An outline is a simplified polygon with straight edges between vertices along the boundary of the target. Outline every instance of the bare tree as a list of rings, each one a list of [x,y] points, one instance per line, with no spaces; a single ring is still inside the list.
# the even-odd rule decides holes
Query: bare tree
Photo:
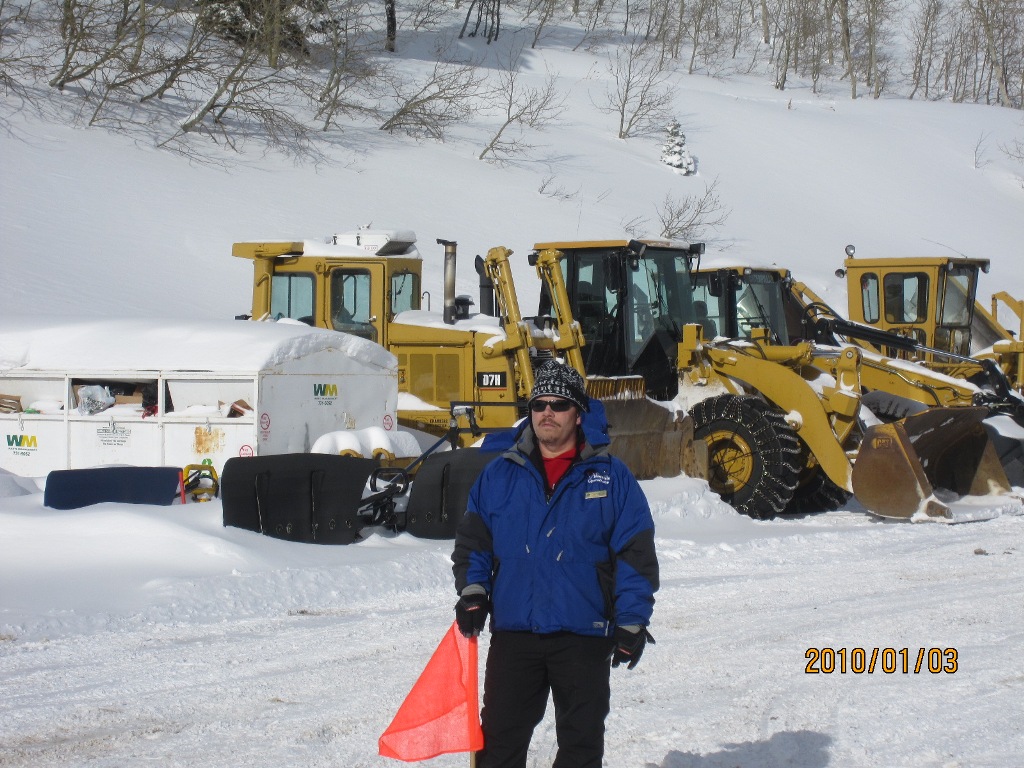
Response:
[[[503,123],[492,136],[478,157],[481,161],[486,158],[500,161],[533,148],[523,138],[522,134],[526,129],[541,130],[564,112],[565,97],[557,91],[555,75],[548,73],[543,86],[536,88],[522,85],[520,81],[521,74],[518,69],[518,52],[511,55],[506,67],[499,72],[499,82],[495,95],[503,115]]]
[[[530,48],[535,48],[541,37],[545,28],[556,16],[562,5],[558,0],[534,0],[527,6],[526,18],[528,19],[535,15],[536,19]]]
[[[473,103],[480,93],[483,77],[474,65],[437,61],[429,75],[421,81],[410,81],[394,75],[385,84],[389,97],[398,104],[379,129],[390,132],[398,131],[413,136],[423,136],[443,141],[447,127],[468,119],[474,111]]]
[[[21,86],[30,79],[32,72],[38,69],[42,62],[42,55],[35,50],[33,28],[35,21],[32,4],[0,0],[0,87],[7,91],[28,91]]]
[[[871,89],[873,98],[880,98],[887,81],[890,57],[886,50],[891,37],[890,28],[890,20],[896,9],[892,0],[862,0],[864,51],[865,84]]]
[[[465,37],[474,8],[477,13],[474,28],[468,33],[468,37],[475,37],[480,31],[481,24],[484,28],[483,32],[488,44],[497,39],[500,31],[500,8],[501,0],[470,0],[465,20],[459,35],[460,39]]]
[[[147,58],[143,66],[135,68],[134,73],[127,75],[137,77],[139,99],[141,104],[153,99],[162,100],[166,94],[178,85],[182,78],[197,75],[204,65],[204,52],[214,33],[200,25],[193,24],[188,27],[189,35],[177,34],[165,44],[156,46]],[[152,41],[153,34],[149,36]]]
[[[660,237],[691,240],[701,236],[708,229],[715,229],[725,224],[731,212],[723,206],[717,192],[717,178],[710,186],[706,187],[704,193],[698,196],[687,196],[680,200],[668,193],[658,207],[656,215],[661,227]]]
[[[426,29],[436,29],[447,24],[447,14],[450,7],[446,2],[434,0],[412,0],[412,2],[403,6],[408,9],[406,16],[399,21],[399,27],[406,27],[415,31]],[[460,4],[457,0],[454,5],[455,10],[459,9]]]
[[[236,119],[255,118],[272,137],[283,131],[302,133],[304,129],[280,107],[279,89],[286,87],[286,82],[276,75],[273,69],[258,67],[263,54],[254,48],[247,48],[235,54],[226,50],[217,67],[210,66],[203,72],[208,88],[206,98],[179,127],[185,133],[205,127],[211,134],[215,131],[227,137],[232,133],[225,123],[228,116]]]
[[[1012,140],[1008,143],[999,145],[999,150],[1009,158],[1022,166],[1022,171],[1024,171],[1024,140],[1018,138]],[[1024,176],[1018,174],[1017,179],[1024,189]]]
[[[324,132],[337,123],[337,117],[344,115],[376,115],[372,93],[377,82],[385,77],[389,70],[376,54],[376,40],[372,30],[366,22],[362,0],[353,1],[333,6],[334,11],[329,23],[319,29],[316,76],[308,79],[310,101],[316,105],[316,119],[321,121]]]
[[[847,69],[846,74],[850,82],[851,98],[857,99],[857,75],[853,53],[853,37],[852,22],[849,4],[849,0],[837,0],[837,8],[840,19],[840,30],[842,50]]]
[[[986,159],[988,139],[990,134],[983,132],[979,137],[974,148],[974,169],[981,169],[989,164],[989,160]]]
[[[581,18],[584,29],[583,33],[578,43],[573,48],[574,52],[581,48],[588,49],[592,44],[601,40],[605,35],[607,29],[610,25],[611,12],[616,9],[616,3],[603,0],[593,0],[584,6],[575,0],[573,1],[572,18]],[[629,13],[629,5],[627,1],[626,8],[626,16],[628,21]]]
[[[397,32],[397,20],[395,0],[385,0],[384,4],[386,23],[385,48],[386,52],[395,52]]]
[[[922,89],[926,98],[995,103],[1016,108],[1024,108],[1024,45],[1024,4],[1016,0],[951,0],[947,3],[937,0],[926,0],[912,30],[912,57],[910,62],[911,98]]]
[[[615,114],[618,118],[617,138],[624,139],[653,129],[656,124],[665,120],[672,102],[672,93],[668,87],[669,73],[653,45],[636,36],[627,44],[618,47],[608,61],[607,68],[613,79],[613,84],[607,89],[604,101],[597,107],[603,111]]]
[[[942,0],[922,0],[912,20],[908,36],[910,45],[911,67],[910,77],[912,86],[908,98],[913,99],[919,89],[923,89],[925,99],[929,94],[929,85],[940,34],[939,26],[942,18]]]
[[[620,222],[620,229],[632,238],[643,238],[648,232],[650,221],[642,216],[638,216],[628,219],[623,218]]]
[[[1006,57],[1015,49],[1018,65],[1020,61],[1022,44],[1020,35],[1024,30],[1018,25],[1016,43],[1005,47],[1003,36],[1008,32],[1005,4],[1015,8],[1019,3],[1005,3],[1000,0],[968,0],[968,4],[975,15],[983,37],[988,61],[997,90],[999,103],[1005,106],[1012,106],[1013,102],[1009,93],[1007,75]],[[1018,102],[1017,107],[1023,106]]]
[[[62,90],[70,83],[90,78],[119,59],[129,57],[143,29],[140,23],[141,5],[132,2],[116,3],[101,0],[63,0],[55,10],[58,15],[53,21],[58,33],[57,41],[59,62],[56,73],[49,80],[49,86]]]
[[[557,182],[553,174],[542,179],[541,183],[537,190],[539,194],[559,200],[567,201],[575,199],[580,194],[580,187],[570,193],[564,186]]]
[[[721,0],[693,0],[687,5],[686,20],[686,28],[692,43],[691,55],[688,68],[690,74],[696,71],[698,58],[707,63],[713,61],[718,54],[721,37],[718,27],[718,13]]]
[[[771,26],[768,0],[758,0],[759,8],[759,13],[761,33],[761,41],[765,44],[771,43]],[[753,11],[753,3],[752,8]]]
[[[1024,140],[1016,139],[1008,144],[1000,146],[1001,151],[1009,157],[1019,163],[1024,164]]]

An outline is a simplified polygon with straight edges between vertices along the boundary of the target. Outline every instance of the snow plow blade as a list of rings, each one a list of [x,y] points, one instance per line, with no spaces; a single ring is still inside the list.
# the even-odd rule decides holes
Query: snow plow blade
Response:
[[[867,430],[852,471],[853,492],[858,501],[873,513],[883,517],[905,519],[917,516],[951,522],[957,522],[953,508],[934,497],[936,489],[943,489],[959,496],[1001,496],[1012,489],[982,422],[989,412],[983,408],[932,408],[897,422],[873,426]],[[974,515],[971,520],[984,519]]]

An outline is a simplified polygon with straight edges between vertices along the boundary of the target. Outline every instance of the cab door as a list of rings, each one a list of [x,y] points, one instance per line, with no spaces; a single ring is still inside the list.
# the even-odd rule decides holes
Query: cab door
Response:
[[[384,271],[382,265],[369,263],[335,266],[330,268],[327,277],[327,322],[329,328],[361,337],[376,343],[385,343],[383,328],[385,320],[385,308]]]

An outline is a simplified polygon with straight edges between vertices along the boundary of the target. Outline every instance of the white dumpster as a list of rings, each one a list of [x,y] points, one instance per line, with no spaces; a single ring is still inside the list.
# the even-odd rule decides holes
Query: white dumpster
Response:
[[[306,452],[321,435],[342,430],[397,430],[397,365],[395,357],[378,345],[356,337],[297,324],[224,321],[202,323],[138,320],[73,322],[3,320],[0,331],[0,467],[23,477],[40,477],[52,470],[114,465],[173,466],[208,463],[220,472],[228,457]]]

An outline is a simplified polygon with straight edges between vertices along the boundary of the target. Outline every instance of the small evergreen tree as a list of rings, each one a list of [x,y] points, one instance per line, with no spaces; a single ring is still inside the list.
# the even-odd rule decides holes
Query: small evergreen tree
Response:
[[[695,162],[686,147],[686,139],[681,130],[681,124],[674,118],[667,127],[667,138],[662,150],[661,161],[665,164],[682,171],[684,175],[694,175],[696,171]]]

